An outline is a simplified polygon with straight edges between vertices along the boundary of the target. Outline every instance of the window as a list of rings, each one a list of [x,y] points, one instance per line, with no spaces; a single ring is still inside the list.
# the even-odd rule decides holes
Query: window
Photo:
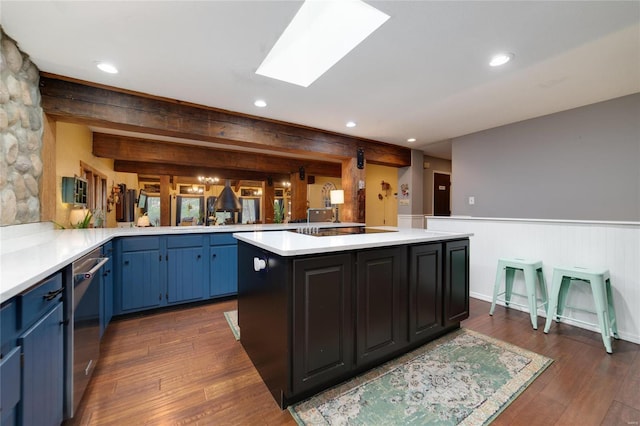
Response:
[[[147,196],[147,202],[146,212],[149,219],[151,226],[160,226],[160,196]]]
[[[188,196],[178,195],[176,198],[177,202],[176,215],[176,226],[180,225],[182,221],[190,221],[195,218],[195,223],[202,224],[202,220],[204,217],[204,196]]]
[[[81,173],[80,175],[87,180],[87,202],[86,207],[91,210],[94,216],[93,224],[97,227],[104,226],[105,213],[107,208],[107,198],[108,194],[107,185],[107,176],[85,163],[80,162]]]

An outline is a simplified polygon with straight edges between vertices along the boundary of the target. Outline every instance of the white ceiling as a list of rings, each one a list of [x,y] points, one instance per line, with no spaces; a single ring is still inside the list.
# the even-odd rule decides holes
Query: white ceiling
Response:
[[[443,141],[477,131],[585,105],[640,91],[640,2],[543,1],[367,1],[392,18],[307,89],[254,74],[259,65],[302,3],[298,1],[0,1],[1,25],[42,71],[247,114],[256,115],[423,150],[427,154],[450,159],[450,144]],[[515,52],[515,60],[499,69],[488,67],[489,56],[499,51]],[[112,61],[121,71],[116,76],[103,73],[94,66],[99,60]],[[268,107],[260,110],[252,104],[256,98],[266,99]],[[344,125],[350,119],[359,124],[350,130]],[[410,136],[418,139],[414,144],[405,142]]]

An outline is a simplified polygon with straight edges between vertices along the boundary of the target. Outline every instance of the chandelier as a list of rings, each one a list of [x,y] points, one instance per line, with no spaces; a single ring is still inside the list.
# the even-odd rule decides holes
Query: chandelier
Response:
[[[203,194],[204,192],[204,188],[195,184],[187,188],[187,192],[193,194]]]
[[[217,184],[219,181],[220,180],[216,177],[211,177],[199,176],[198,179],[199,182],[209,185],[213,184]]]

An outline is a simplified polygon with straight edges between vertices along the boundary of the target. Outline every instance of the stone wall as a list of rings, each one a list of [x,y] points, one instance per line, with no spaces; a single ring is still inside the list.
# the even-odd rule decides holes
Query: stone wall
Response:
[[[0,226],[36,222],[40,221],[40,179],[43,167],[41,156],[43,125],[43,114],[39,89],[39,71],[26,54],[20,51],[15,41],[8,37],[0,26],[0,186]]]

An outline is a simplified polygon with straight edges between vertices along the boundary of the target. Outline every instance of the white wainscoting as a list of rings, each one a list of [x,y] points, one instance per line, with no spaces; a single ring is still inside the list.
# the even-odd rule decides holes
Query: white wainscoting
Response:
[[[610,269],[619,334],[622,339],[640,344],[640,222],[599,222],[547,220],[427,216],[425,220],[425,227],[434,230],[471,233],[470,280],[471,297],[491,301],[495,279],[498,257],[515,257],[542,260],[547,286],[550,290],[554,266],[578,266]],[[588,286],[573,285],[566,304],[591,309],[594,303]],[[596,317],[590,314],[568,310],[564,313],[581,320],[596,323]],[[525,293],[521,274],[516,274],[517,279],[514,285],[514,291]],[[566,320],[573,325],[597,331],[595,328]],[[541,319],[537,329],[542,332],[544,323]],[[512,300],[521,303],[527,300]],[[546,317],[542,309],[539,314]],[[550,333],[555,329],[553,324]]]
[[[425,228],[425,219],[424,215],[398,214],[397,218],[398,228],[416,228],[420,229]]]

